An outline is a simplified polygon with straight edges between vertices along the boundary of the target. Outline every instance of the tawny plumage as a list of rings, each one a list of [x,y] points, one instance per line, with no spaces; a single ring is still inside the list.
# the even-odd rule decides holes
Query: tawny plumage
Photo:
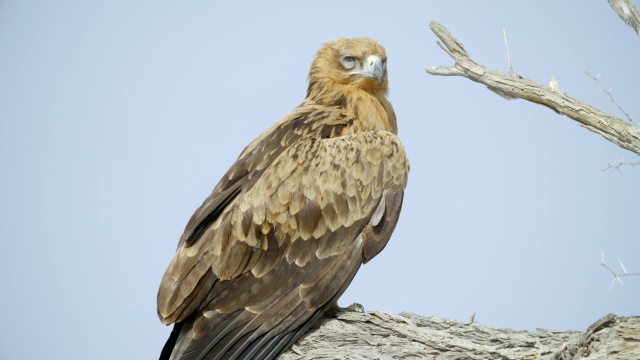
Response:
[[[311,65],[307,97],[299,106],[249,144],[190,220],[179,242],[177,251],[163,277],[158,294],[158,314],[164,324],[176,323],[173,330],[160,359],[272,359],[285,349],[336,303],[361,266],[382,251],[397,224],[410,165],[397,134],[396,116],[387,98],[388,86],[385,49],[369,38],[336,39],[322,47]]]

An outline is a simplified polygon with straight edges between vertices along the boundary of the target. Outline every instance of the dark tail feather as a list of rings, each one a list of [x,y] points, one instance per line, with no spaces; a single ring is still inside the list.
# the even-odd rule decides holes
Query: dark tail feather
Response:
[[[183,326],[184,322],[175,323],[172,331],[161,352],[159,360],[169,360]]]
[[[265,358],[266,359],[275,359],[279,355],[285,350],[291,346],[302,336],[307,333],[308,329],[312,326],[318,322],[323,315],[324,311],[319,308],[306,322],[297,329],[293,331],[288,334],[278,342]]]
[[[220,321],[214,328],[223,328],[215,334],[211,334],[213,338],[195,340],[200,344],[184,342],[186,334],[190,331],[193,325],[193,318],[188,318],[179,323],[176,323],[161,353],[159,360],[169,360],[175,350],[179,357],[189,359],[262,360],[273,360],[307,332],[309,328],[321,318],[324,312],[324,308],[316,310],[313,314],[298,327],[286,333],[276,334],[270,331],[251,340],[254,329],[250,329],[247,333],[238,337],[238,330],[241,334],[252,321],[245,319],[238,323],[241,311],[231,314]]]
[[[323,313],[322,309],[318,309],[312,316],[296,329],[288,333],[279,335],[272,338],[268,338],[268,333],[263,335],[259,338],[246,349],[238,359],[259,359],[270,360],[274,359],[293,344],[303,335],[307,332],[309,328],[313,325],[322,317]]]

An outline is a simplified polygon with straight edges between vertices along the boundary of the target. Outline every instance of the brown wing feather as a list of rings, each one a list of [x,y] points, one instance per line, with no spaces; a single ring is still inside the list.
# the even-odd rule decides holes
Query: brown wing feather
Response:
[[[387,190],[384,195],[369,223],[362,234],[364,246],[363,251],[363,263],[366,263],[382,251],[388,242],[397,224],[403,201],[404,191],[391,191]]]
[[[390,216],[382,215],[375,226],[369,223],[384,198],[385,203],[396,204],[396,197],[406,185],[408,161],[398,138],[389,132],[369,132],[332,138],[305,135],[300,130],[292,146],[286,147],[258,174],[252,165],[237,166],[253,176],[252,186],[244,188],[218,215],[216,219],[202,227],[201,235],[193,243],[182,242],[162,281],[158,296],[158,312],[165,323],[181,321],[195,311],[177,342],[173,355],[186,354],[192,359],[217,358],[212,354],[231,350],[240,352],[261,336],[271,337],[294,330],[341,295],[362,262],[373,256],[377,247],[367,245],[377,226],[381,226],[385,244],[397,218],[389,208]],[[224,179],[212,195],[225,193]],[[245,150],[239,160],[251,158],[252,150]],[[268,134],[252,144],[257,147],[268,139]],[[379,223],[393,222],[389,229]],[[188,228],[183,239],[190,237]],[[366,226],[364,237],[359,236]],[[204,206],[215,201],[205,201]]]
[[[237,194],[239,190],[251,188],[273,161],[287,148],[304,136],[317,136],[321,138],[333,137],[340,133],[343,127],[352,123],[353,118],[341,112],[339,107],[308,105],[303,104],[270,128],[248,145],[243,151],[233,166],[229,169],[209,196],[195,212],[188,223],[178,245],[179,248],[184,242],[189,246],[193,245],[200,237],[204,228],[216,221],[222,211]]]

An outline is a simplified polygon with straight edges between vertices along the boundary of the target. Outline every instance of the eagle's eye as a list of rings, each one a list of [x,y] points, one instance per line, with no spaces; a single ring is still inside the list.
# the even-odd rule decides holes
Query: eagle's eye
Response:
[[[352,56],[347,56],[349,55],[342,57],[341,61],[343,66],[347,69],[351,69],[355,66],[356,62],[356,58]]]

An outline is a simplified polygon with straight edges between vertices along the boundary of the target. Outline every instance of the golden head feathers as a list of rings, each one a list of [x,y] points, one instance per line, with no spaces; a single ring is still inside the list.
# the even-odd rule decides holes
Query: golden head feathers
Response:
[[[386,94],[388,90],[388,85],[386,65],[387,59],[385,48],[370,38],[356,38],[352,39],[340,38],[325,44],[318,52],[311,66],[309,77],[309,93],[315,85],[329,86],[339,84],[354,86],[372,92],[382,92]]]

